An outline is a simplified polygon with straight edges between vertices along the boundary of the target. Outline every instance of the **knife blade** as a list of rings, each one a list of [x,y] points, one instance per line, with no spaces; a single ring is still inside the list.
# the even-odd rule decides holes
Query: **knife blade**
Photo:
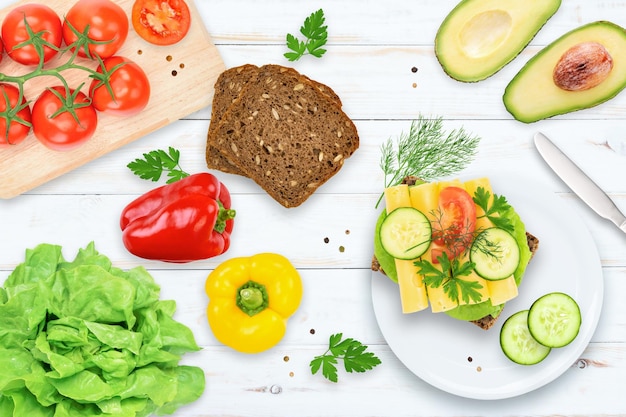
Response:
[[[537,149],[542,157],[548,165],[565,183],[576,194],[592,209],[600,216],[611,221],[623,231],[626,233],[626,217],[604,191],[590,178],[568,157],[551,141],[542,132],[537,132],[534,136],[534,142]]]

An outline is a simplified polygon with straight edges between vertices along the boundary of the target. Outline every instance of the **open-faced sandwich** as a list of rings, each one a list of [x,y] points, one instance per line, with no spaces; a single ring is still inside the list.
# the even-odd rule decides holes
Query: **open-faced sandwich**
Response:
[[[466,181],[423,182],[413,177],[406,177],[402,184],[386,188],[384,196],[386,207],[379,217],[375,228],[373,270],[380,271],[397,283],[403,312],[412,313],[429,308],[436,313],[443,312],[454,318],[472,322],[484,329],[489,329],[499,317],[505,303],[518,295],[518,289],[529,261],[538,248],[538,239],[526,231],[524,223],[505,197],[494,194],[487,177]]]

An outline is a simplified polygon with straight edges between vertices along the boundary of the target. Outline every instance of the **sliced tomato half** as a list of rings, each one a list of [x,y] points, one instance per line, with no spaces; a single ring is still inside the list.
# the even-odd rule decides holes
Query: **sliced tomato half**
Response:
[[[441,256],[445,252],[450,260],[462,254],[471,244],[474,234],[476,222],[476,207],[471,196],[465,189],[455,186],[451,186],[442,189],[439,196],[438,215],[436,219],[433,223],[433,234],[432,263],[438,263],[437,258]]]
[[[189,30],[191,23],[191,15],[187,4],[182,0],[136,0],[133,5],[131,19],[134,30],[144,39],[152,44],[161,45],[169,45],[177,43],[185,37]]]

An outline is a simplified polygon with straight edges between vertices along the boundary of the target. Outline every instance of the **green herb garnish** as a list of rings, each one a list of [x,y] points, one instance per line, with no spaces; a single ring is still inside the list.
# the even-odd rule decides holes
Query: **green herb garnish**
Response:
[[[472,250],[477,250],[491,258],[495,262],[502,263],[503,255],[503,249],[500,243],[495,242],[489,239],[485,233],[479,233],[472,245]]]
[[[493,194],[493,200],[490,204],[491,197],[491,193],[483,187],[478,187],[473,197],[474,203],[484,211],[484,214],[478,217],[479,218],[487,217],[495,226],[506,230],[512,232],[514,228],[510,218],[503,214],[511,209],[511,207],[504,196]]]
[[[295,61],[308,54],[320,58],[327,50],[322,48],[326,44],[328,35],[323,9],[319,9],[306,18],[300,29],[300,33],[306,38],[306,41],[301,40],[295,36],[289,33],[286,37],[286,42],[287,46],[292,52],[285,53],[284,56],[290,61]]]
[[[475,281],[470,281],[462,279],[461,277],[470,275],[476,265],[472,262],[468,261],[463,263],[457,258],[450,260],[445,252],[441,256],[437,258],[442,269],[439,269],[430,262],[426,260],[415,261],[414,264],[421,269],[417,273],[422,275],[424,283],[427,287],[436,288],[443,287],[444,293],[452,300],[458,303],[462,300],[466,303],[471,301],[480,302],[482,297],[478,290],[483,288],[481,284]]]
[[[448,253],[458,256],[468,249],[475,237],[475,231],[472,223],[468,222],[464,225],[452,224],[446,224],[450,221],[446,221],[444,212],[440,207],[435,210],[431,210],[429,213],[431,221],[432,231],[432,240],[441,244],[448,249]]]
[[[180,160],[180,151],[170,146],[168,151],[162,150],[156,150],[143,154],[143,159],[137,158],[126,166],[136,175],[143,179],[151,180],[155,182],[159,180],[164,172],[167,172],[168,179],[166,183],[172,183],[190,175],[181,169],[179,162]]]
[[[347,338],[342,340],[343,334],[339,333],[330,336],[329,343],[329,347],[323,355],[316,356],[310,363],[311,373],[316,374],[321,368],[323,376],[327,379],[333,382],[338,382],[338,375],[336,365],[339,359],[343,360],[345,370],[350,373],[355,372],[364,372],[373,368],[381,363],[380,359],[371,352],[366,351],[368,347],[355,339]]]
[[[455,129],[448,133],[444,132],[442,118],[428,119],[420,115],[417,120],[413,121],[408,134],[402,133],[395,141],[391,138],[382,144],[380,166],[384,174],[384,188],[400,184],[406,176],[416,176],[421,180],[427,182],[454,174],[465,168],[473,159],[476,153],[480,138],[466,132],[463,128]],[[377,207],[383,196],[381,195],[375,207]]]

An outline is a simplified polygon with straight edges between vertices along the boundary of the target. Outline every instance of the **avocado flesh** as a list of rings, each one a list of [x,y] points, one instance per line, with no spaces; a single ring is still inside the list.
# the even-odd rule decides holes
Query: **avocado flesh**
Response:
[[[522,122],[531,123],[554,116],[592,107],[611,99],[626,87],[626,31],[618,25],[603,20],[587,24],[567,33],[544,48],[526,63],[505,89],[503,101],[508,112],[516,119]],[[560,88],[553,82],[553,70],[565,52],[574,46],[584,42],[595,42],[603,45],[612,58],[613,66],[607,78],[595,87],[580,91],[568,91]]]
[[[445,72],[451,77],[459,81],[468,82],[480,81],[493,75],[518,55],[560,6],[562,0],[463,0],[450,12],[441,25],[435,37],[435,54]]]

